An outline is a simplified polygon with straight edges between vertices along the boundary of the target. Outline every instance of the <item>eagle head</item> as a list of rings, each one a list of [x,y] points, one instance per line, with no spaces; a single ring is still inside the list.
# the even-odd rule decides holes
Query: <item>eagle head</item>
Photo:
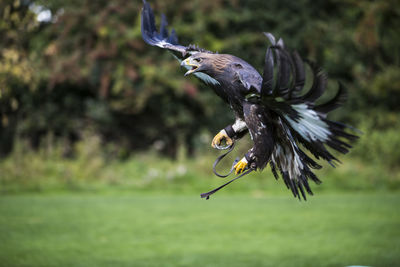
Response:
[[[229,64],[228,59],[225,59],[222,54],[217,54],[203,53],[199,52],[192,55],[181,62],[181,65],[189,70],[185,74],[185,76],[197,72],[201,72],[209,75],[214,76],[224,71],[226,66]]]
[[[207,71],[210,67],[210,62],[209,58],[206,53],[196,53],[185,59],[181,62],[181,66],[182,66],[189,70],[183,75],[185,76],[197,72],[202,72]]]

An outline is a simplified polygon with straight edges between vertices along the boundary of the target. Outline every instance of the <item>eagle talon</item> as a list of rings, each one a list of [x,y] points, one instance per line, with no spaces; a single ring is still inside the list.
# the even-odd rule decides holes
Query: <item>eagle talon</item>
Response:
[[[248,165],[248,163],[245,157],[243,158],[236,164],[235,164],[234,168],[235,170],[235,174],[239,174],[243,172],[246,168]]]
[[[227,134],[225,130],[221,130],[213,139],[211,145],[214,148],[221,150],[229,148],[233,143],[233,139],[230,138]],[[225,140],[226,146],[220,146],[220,145],[223,140]]]

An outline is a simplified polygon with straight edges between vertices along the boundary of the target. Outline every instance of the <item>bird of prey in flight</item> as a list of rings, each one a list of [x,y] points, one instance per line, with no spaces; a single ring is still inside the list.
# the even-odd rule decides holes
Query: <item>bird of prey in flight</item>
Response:
[[[216,134],[211,144],[214,148],[222,149],[221,145],[224,141],[230,147],[245,134],[249,133],[254,145],[233,167],[236,174],[242,174],[265,168],[268,162],[276,179],[281,176],[285,184],[292,192],[295,197],[306,199],[306,193],[313,194],[309,185],[309,179],[318,184],[320,181],[312,170],[322,168],[315,160],[322,159],[334,166],[335,161],[340,162],[327,148],[346,154],[351,147],[349,143],[358,137],[345,131],[353,128],[342,123],[329,120],[327,114],[341,105],[346,97],[346,90],[339,82],[339,88],[335,96],[327,102],[317,105],[316,100],[326,91],[327,77],[321,69],[311,62],[307,61],[313,73],[312,87],[308,90],[304,90],[306,74],[305,63],[298,54],[287,50],[282,39],[276,40],[272,34],[264,33],[271,44],[266,51],[263,73],[262,75],[247,62],[233,55],[214,53],[193,45],[185,46],[179,44],[175,31],[168,32],[166,17],[162,15],[160,29],[156,29],[153,11],[145,0],[141,15],[141,29],[143,39],[147,44],[169,50],[181,62],[181,66],[187,69],[185,76],[194,75],[208,86],[231,107],[234,112],[236,120]],[[201,196],[207,198],[225,185]]]

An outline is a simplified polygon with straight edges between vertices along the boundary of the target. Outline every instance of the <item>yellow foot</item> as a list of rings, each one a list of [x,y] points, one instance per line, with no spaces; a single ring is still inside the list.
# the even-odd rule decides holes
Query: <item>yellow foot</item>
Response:
[[[225,130],[221,130],[213,139],[211,145],[214,148],[221,149],[225,149],[233,144],[233,140],[227,135]],[[223,140],[225,140],[227,147],[221,147],[220,145]]]
[[[247,166],[248,164],[248,163],[245,157],[244,157],[234,166],[235,172],[235,174],[239,174],[243,172]]]

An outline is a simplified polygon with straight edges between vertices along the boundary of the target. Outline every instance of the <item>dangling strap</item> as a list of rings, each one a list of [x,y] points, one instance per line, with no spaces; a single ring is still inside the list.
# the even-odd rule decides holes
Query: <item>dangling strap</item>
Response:
[[[233,168],[237,162],[238,160],[238,158],[234,161],[230,170],[228,174],[224,175],[219,174],[216,170],[216,168],[220,161],[234,149],[235,145],[235,143],[233,143],[233,144],[229,146],[229,150],[225,153],[219,156],[215,161],[213,165],[213,171],[215,175],[219,177],[224,178],[228,176],[233,172],[234,168]]]
[[[202,193],[201,196],[201,198],[206,198],[207,201],[211,195],[215,193],[224,187],[236,180],[248,174],[254,170],[252,167],[245,172],[243,173],[239,176],[216,188],[206,193]]]

